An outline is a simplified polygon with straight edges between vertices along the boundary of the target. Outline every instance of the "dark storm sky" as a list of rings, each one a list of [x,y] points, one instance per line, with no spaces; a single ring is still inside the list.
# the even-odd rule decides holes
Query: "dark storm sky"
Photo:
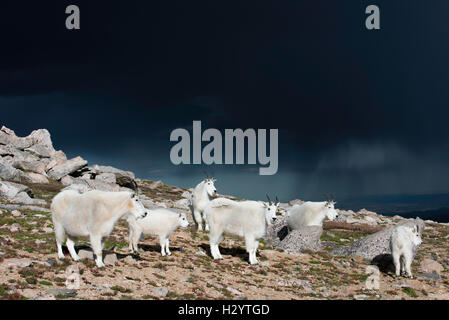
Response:
[[[202,166],[174,166],[169,160],[170,132],[177,127],[190,128],[193,120],[202,120],[203,128],[279,128],[279,170],[275,176],[259,176],[254,166],[213,166],[219,192],[260,200],[267,192],[278,195],[283,202],[293,198],[322,199],[324,193],[332,193],[339,197],[388,194],[449,192],[449,132],[447,128],[449,92],[449,1],[393,0],[385,1],[285,0],[276,1],[121,1],[114,5],[112,1],[3,1],[0,5],[0,124],[12,128],[18,135],[28,135],[34,128],[50,129],[55,146],[71,156],[81,155],[92,163],[107,164],[134,171],[138,176],[185,187],[192,187],[203,177]],[[76,3],[81,8],[81,31],[65,30],[65,6]],[[365,7],[370,4],[378,4],[381,11],[381,31],[365,30]]]

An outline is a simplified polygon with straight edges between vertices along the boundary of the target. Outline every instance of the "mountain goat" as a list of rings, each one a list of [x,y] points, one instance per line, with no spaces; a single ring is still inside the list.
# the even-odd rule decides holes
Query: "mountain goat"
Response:
[[[119,192],[110,192],[95,190],[89,191],[82,194],[73,190],[65,190],[56,195],[52,201],[51,208],[52,216],[56,239],[59,259],[64,259],[64,255],[62,249],[62,244],[67,237],[66,244],[71,256],[75,261],[79,261],[80,259],[75,250],[74,245],[77,237],[86,236],[90,236],[90,241],[93,251],[96,256],[96,263],[99,268],[105,266],[102,260],[103,238],[108,236],[112,232],[114,225],[119,218],[126,214],[131,214],[136,218],[140,218],[146,216],[147,212],[139,200],[137,195],[127,191]]]
[[[419,231],[419,227],[420,226],[416,225],[412,228],[406,226],[400,225],[395,227],[391,236],[390,241],[390,248],[392,253],[393,261],[395,268],[395,272],[396,276],[406,272],[409,277],[413,278],[411,270],[411,264],[415,253],[417,248],[422,242]]]
[[[276,203],[269,200],[268,204],[264,202],[252,201],[245,201],[239,202],[224,198],[219,198],[212,200],[204,210],[206,217],[210,227],[210,232],[209,236],[211,253],[214,259],[222,259],[218,246],[223,238],[223,233],[233,234],[245,238],[246,249],[249,254],[249,262],[253,265],[258,264],[256,253],[258,246],[258,240],[266,234],[266,227],[276,220],[276,213],[279,203],[276,196]]]
[[[145,218],[137,219],[130,215],[127,220],[130,228],[129,241],[129,251],[138,253],[138,241],[142,233],[145,235],[155,235],[159,237],[162,256],[171,255],[169,248],[169,237],[179,226],[184,228],[188,227],[189,223],[184,213],[179,213],[168,210],[168,209],[161,208],[159,209],[149,210],[149,214]]]
[[[195,221],[197,225],[197,230],[203,230],[202,224],[204,220],[205,226],[205,231],[209,230],[209,226],[205,218],[204,211],[205,208],[210,202],[216,194],[216,189],[214,183],[216,180],[213,178],[207,178],[200,182],[195,188],[191,196],[191,202],[190,207]]]
[[[287,210],[287,221],[289,230],[294,230],[306,226],[322,226],[323,221],[326,217],[332,221],[339,215],[333,206],[337,203],[331,200],[321,202],[306,202],[302,204],[296,204],[292,207]]]

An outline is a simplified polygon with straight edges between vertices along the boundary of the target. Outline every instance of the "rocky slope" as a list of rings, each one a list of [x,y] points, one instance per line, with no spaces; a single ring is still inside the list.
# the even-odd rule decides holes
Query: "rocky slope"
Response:
[[[260,265],[250,267],[243,240],[228,235],[220,246],[225,260],[215,262],[209,255],[207,232],[195,232],[187,200],[191,190],[166,185],[159,181],[137,179],[133,173],[106,166],[92,165],[80,157],[68,160],[64,152],[54,150],[48,130],[35,130],[27,137],[17,137],[12,130],[3,127],[0,132],[0,299],[449,299],[449,225],[428,221],[404,219],[398,216],[388,217],[364,210],[358,212],[341,211],[337,221],[325,222],[324,228],[311,227],[289,233],[285,227],[285,209],[301,200],[296,200],[281,204],[280,217],[261,242],[258,254]],[[74,263],[68,254],[65,261],[56,260],[56,248],[49,207],[52,197],[64,188],[73,188],[82,191],[96,189],[116,191],[132,188],[134,180],[140,188],[142,202],[148,207],[167,207],[187,212],[192,223],[190,229],[178,229],[171,237],[172,257],[161,257],[157,240],[149,237],[140,243],[141,255],[130,255],[127,249],[127,221],[120,220],[105,245],[104,258],[107,268],[97,269],[87,239],[80,239],[77,248],[83,261]],[[387,241],[391,228],[398,223],[419,224],[426,227],[422,233],[423,241],[416,254],[412,269],[415,279],[397,278],[391,274],[391,259]]]

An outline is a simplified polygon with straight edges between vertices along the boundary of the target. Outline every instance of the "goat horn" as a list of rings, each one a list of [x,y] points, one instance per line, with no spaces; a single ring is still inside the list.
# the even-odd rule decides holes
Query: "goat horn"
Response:
[[[271,205],[272,202],[267,193],[266,196],[268,200],[270,205]]]

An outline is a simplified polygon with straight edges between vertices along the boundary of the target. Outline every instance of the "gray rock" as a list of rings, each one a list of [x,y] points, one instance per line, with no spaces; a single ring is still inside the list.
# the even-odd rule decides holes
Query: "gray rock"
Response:
[[[9,267],[17,267],[22,268],[30,266],[32,263],[32,261],[30,259],[26,258],[12,258],[8,259],[5,259],[2,263],[4,266]]]
[[[0,208],[3,208],[9,210],[28,210],[38,212],[44,212],[49,213],[52,212],[48,209],[44,207],[35,206],[31,205],[27,205],[11,204],[5,204],[0,202]]]
[[[22,150],[31,147],[34,143],[32,138],[28,137],[23,138],[19,137],[17,137],[13,130],[11,130],[3,126],[0,131],[0,144],[13,146],[15,148]]]
[[[283,239],[287,236],[288,232],[286,217],[284,216],[278,216],[277,220],[269,226],[267,228],[264,238],[268,243],[274,247],[278,246]]]
[[[243,294],[238,290],[229,286],[225,289],[232,294],[239,296],[240,296]]]
[[[12,165],[13,165],[14,168],[19,169],[26,171],[29,171],[37,173],[44,175],[46,174],[46,169],[47,163],[43,161],[35,160],[17,160],[19,161],[14,161]]]
[[[17,183],[10,182],[4,181],[0,181],[0,197],[11,199],[17,196],[19,193],[24,192],[31,193],[31,190],[27,186]]]
[[[41,199],[36,199],[32,198],[25,192],[19,192],[15,197],[11,199],[12,202],[17,203],[25,204],[30,205],[46,205],[46,201]]]
[[[422,273],[417,275],[418,278],[425,279],[429,280],[440,281],[441,279],[440,275],[434,271],[435,272],[427,273]]]
[[[15,168],[9,163],[0,158],[0,178],[7,179],[7,180],[20,181],[22,175],[21,171]]]
[[[53,153],[57,152],[51,147],[46,145],[40,144],[36,144],[24,150],[36,156],[43,158],[49,158],[55,154]]]
[[[95,180],[97,180],[105,183],[114,184],[116,183],[116,175],[113,173],[101,173],[95,177]]]
[[[359,256],[371,260],[378,256],[386,254],[391,254],[390,243],[390,238],[393,231],[395,227],[388,227],[376,233],[367,236],[363,238],[356,241],[351,245],[338,248],[331,253],[335,255],[354,257]],[[422,233],[424,226],[424,221],[418,218],[415,220],[411,219],[400,223],[397,225],[404,225],[412,227],[415,225],[420,225],[420,232]]]
[[[50,170],[57,165],[59,165],[67,161],[67,158],[64,152],[60,151],[56,151],[52,156],[50,159],[50,160],[46,167],[46,171],[48,171]]]
[[[49,183],[49,181],[47,177],[41,174],[32,172],[26,172],[22,174],[21,181],[31,183],[40,183],[44,184]]]
[[[14,153],[17,152],[17,149],[13,148],[12,146],[8,146],[0,145],[0,155],[1,157],[10,156],[14,156]]]
[[[77,294],[77,290],[75,289],[56,288],[55,288],[50,289],[46,290],[47,293],[56,297],[61,296],[59,297],[64,297],[68,298],[71,297],[75,297]]]
[[[21,212],[17,210],[13,210],[12,212],[11,210],[11,216],[12,214],[15,218],[16,217],[22,216],[22,213]]]
[[[439,274],[444,270],[444,268],[441,264],[434,260],[430,259],[425,259],[420,263],[420,267],[423,272],[428,273],[435,272]]]
[[[55,180],[59,180],[63,177],[72,173],[86,166],[87,166],[87,161],[86,161],[82,158],[78,156],[78,157],[68,160],[61,164],[55,166],[48,172],[48,176],[53,179]]]
[[[112,191],[117,192],[115,191],[120,191],[120,187],[117,185],[113,183],[107,183],[102,181],[94,180],[85,180],[90,189],[97,190],[108,191]]]
[[[281,241],[277,247],[283,249],[288,253],[299,253],[305,250],[320,251],[322,250],[320,238],[323,231],[322,227],[318,226],[309,226],[303,227],[292,231]]]
[[[92,251],[82,249],[78,251],[78,255],[82,261],[84,259],[94,260],[94,255]]]
[[[129,255],[127,256],[122,260],[126,263],[129,264],[131,264],[131,265],[136,263],[136,261],[132,256]]]
[[[110,265],[112,266],[116,264],[118,260],[116,254],[107,254],[104,259],[105,266],[106,265]]]
[[[48,147],[53,150],[52,139],[51,141],[51,136],[47,129],[39,129],[31,132],[31,133],[28,137],[33,140],[33,143],[37,145],[43,145]]]
[[[115,175],[117,179],[121,177],[127,177],[135,180],[135,176],[133,172],[121,170],[110,166],[97,165],[93,165],[90,169],[91,171],[96,173],[97,174],[107,173],[111,173]]]
[[[62,189],[61,191],[70,190],[74,190],[80,192],[78,193],[83,193],[88,191],[92,189],[86,184],[76,183],[74,183]]]
[[[49,266],[52,267],[55,265],[56,261],[55,259],[49,259],[44,262]]]
[[[160,297],[165,297],[168,293],[168,289],[165,287],[157,287],[159,288],[154,288],[153,290],[153,294]]]

